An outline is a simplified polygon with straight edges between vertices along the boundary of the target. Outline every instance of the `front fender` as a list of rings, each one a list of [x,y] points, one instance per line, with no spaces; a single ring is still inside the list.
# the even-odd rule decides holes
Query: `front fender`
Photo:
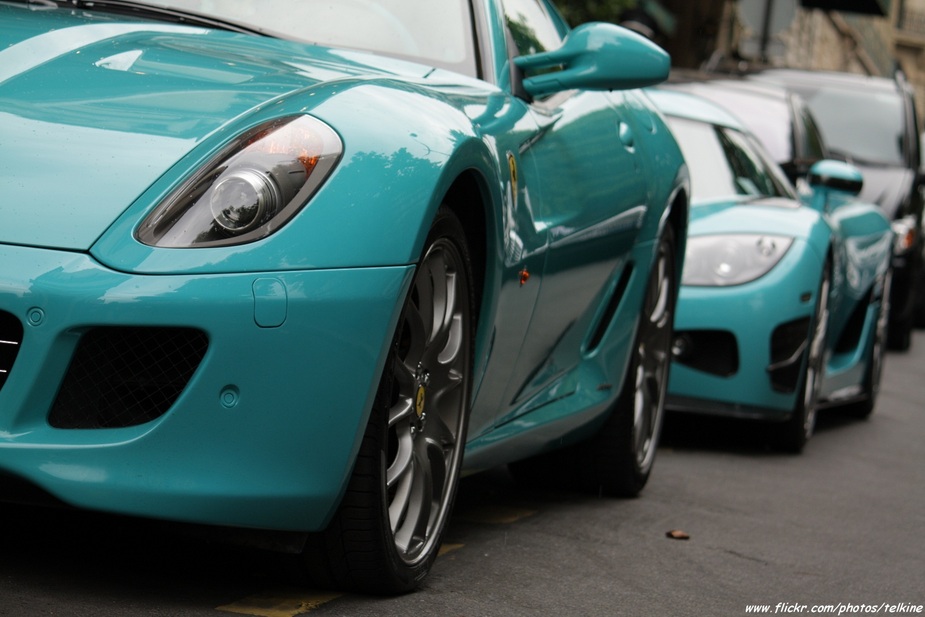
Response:
[[[489,144],[477,135],[469,118],[450,103],[404,84],[376,81],[332,84],[326,91],[310,90],[281,102],[270,115],[265,111],[219,136],[204,142],[150,188],[93,247],[94,257],[113,268],[134,273],[199,273],[244,272],[260,269],[292,270],[393,265],[416,262],[434,214],[455,178],[472,168],[485,177],[497,176],[498,164]],[[139,243],[133,236],[134,226],[195,169],[241,131],[271,117],[308,112],[336,130],[343,142],[344,151],[340,163],[301,212],[275,233],[259,241],[241,245],[203,249],[154,248]]]

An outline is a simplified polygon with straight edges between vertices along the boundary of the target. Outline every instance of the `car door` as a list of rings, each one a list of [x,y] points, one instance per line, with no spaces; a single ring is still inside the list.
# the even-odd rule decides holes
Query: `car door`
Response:
[[[588,91],[566,91],[528,104],[537,126],[536,135],[519,149],[523,181],[532,197],[536,225],[549,235],[540,275],[538,297],[509,382],[499,421],[499,425],[552,400],[559,400],[572,393],[571,387],[560,379],[580,362],[582,342],[614,282],[625,267],[646,211],[646,182],[636,150],[632,118],[618,105],[623,95]],[[543,0],[504,0],[506,19],[516,53],[529,54],[558,47],[565,32]]]

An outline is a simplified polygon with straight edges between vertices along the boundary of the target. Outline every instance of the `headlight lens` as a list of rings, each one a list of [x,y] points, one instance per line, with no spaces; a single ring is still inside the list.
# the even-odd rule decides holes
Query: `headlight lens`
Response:
[[[683,286],[730,286],[743,284],[759,278],[771,270],[780,260],[792,244],[792,238],[782,236],[741,234],[692,237],[688,238],[682,281]]]
[[[276,231],[302,208],[334,168],[342,153],[342,144],[336,133],[323,122],[308,116],[296,116],[276,120],[263,124],[240,136],[204,167],[175,191],[147,217],[135,233],[138,240],[150,246],[181,248],[236,245],[261,239]]]

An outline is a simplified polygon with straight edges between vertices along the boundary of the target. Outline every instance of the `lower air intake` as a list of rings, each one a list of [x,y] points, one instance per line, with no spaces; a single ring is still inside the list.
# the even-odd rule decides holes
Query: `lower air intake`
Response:
[[[23,328],[21,322],[13,315],[4,311],[0,311],[0,389],[4,385],[12,369],[20,348],[23,337]]]
[[[91,330],[81,338],[49,416],[50,426],[65,429],[119,428],[139,425],[155,419],[166,413],[180,395],[202,360],[208,347],[208,338],[202,331],[186,328],[147,328],[107,327]]]

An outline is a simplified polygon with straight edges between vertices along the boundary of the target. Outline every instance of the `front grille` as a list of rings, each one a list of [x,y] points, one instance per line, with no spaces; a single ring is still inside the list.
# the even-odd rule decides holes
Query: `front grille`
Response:
[[[134,426],[156,419],[165,413],[178,398],[203,358],[208,346],[207,336],[202,331],[186,328],[141,328],[107,327],[92,329],[81,338],[49,416],[50,425],[57,428],[70,429],[112,428]]]
[[[795,391],[802,373],[803,361],[804,354],[808,339],[810,322],[810,318],[802,318],[777,327],[772,334],[770,343],[771,363],[767,368],[771,381],[772,388],[776,391],[784,393],[791,393]]]
[[[0,390],[4,386],[12,369],[22,343],[23,333],[23,328],[21,322],[13,315],[4,311],[0,311]]]

